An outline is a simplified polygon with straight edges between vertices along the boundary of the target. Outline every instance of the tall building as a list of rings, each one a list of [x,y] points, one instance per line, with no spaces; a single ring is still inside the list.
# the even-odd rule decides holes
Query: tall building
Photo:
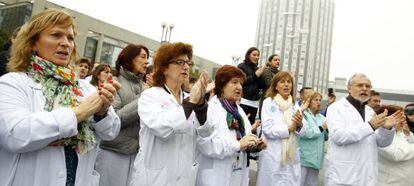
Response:
[[[268,57],[272,54],[278,54],[281,59],[281,64],[280,69],[284,71],[291,71],[295,76],[295,86],[297,91],[303,87],[310,87],[324,94],[327,93],[329,77],[333,27],[334,9],[335,5],[333,0],[261,0],[256,33],[256,45],[261,52],[261,63],[266,63]]]

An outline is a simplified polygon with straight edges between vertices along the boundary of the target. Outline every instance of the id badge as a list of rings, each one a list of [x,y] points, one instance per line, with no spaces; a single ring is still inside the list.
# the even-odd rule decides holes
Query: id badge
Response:
[[[237,171],[242,169],[241,165],[241,161],[239,161],[239,157],[238,156],[234,162],[233,160],[232,167],[233,171]]]

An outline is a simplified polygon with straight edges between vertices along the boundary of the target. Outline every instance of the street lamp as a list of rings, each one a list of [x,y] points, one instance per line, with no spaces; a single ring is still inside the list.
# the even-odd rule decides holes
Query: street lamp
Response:
[[[161,43],[170,42],[172,29],[173,29],[175,25],[171,23],[162,22],[161,26],[162,28]]]
[[[234,66],[236,66],[236,68],[239,62],[240,56],[235,54],[235,55],[232,56],[233,67]]]
[[[267,43],[263,45],[266,49],[266,54],[267,56],[262,55],[264,59],[263,59],[260,61],[266,60],[266,57],[270,56],[269,52],[269,48],[274,44],[272,43]],[[261,65],[260,63],[259,65]]]

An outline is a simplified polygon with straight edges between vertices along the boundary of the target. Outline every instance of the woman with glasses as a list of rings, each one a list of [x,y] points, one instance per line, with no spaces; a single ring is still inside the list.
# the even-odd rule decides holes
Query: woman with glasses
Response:
[[[192,45],[183,43],[166,43],[159,48],[154,59],[154,64],[153,87],[142,92],[141,96],[138,100],[138,112],[140,119],[140,149],[134,163],[134,170],[131,185],[195,185],[195,179],[197,172],[198,165],[195,160],[196,153],[196,138],[206,138],[210,136],[213,131],[212,127],[206,123],[207,105],[204,100],[204,96],[208,77],[204,70],[188,95],[181,88],[183,84],[189,77],[189,70],[193,63],[191,60],[193,55]]]
[[[247,155],[247,151],[256,148],[261,151],[265,146],[265,142],[258,139],[257,136],[252,134],[251,129],[251,125],[245,113],[236,102],[241,99],[242,91],[242,83],[246,75],[238,68],[230,65],[226,65],[217,70],[215,78],[215,85],[214,92],[217,94],[209,101],[208,116],[207,122],[212,124],[216,130],[212,136],[207,139],[202,137],[197,144],[197,149],[201,152],[198,158],[200,165],[197,177],[197,186],[211,186],[215,185],[224,186],[247,186],[249,182],[249,171]]]

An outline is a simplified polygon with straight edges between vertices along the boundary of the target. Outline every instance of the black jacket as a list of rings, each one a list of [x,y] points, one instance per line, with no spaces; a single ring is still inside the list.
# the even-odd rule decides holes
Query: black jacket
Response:
[[[254,101],[259,100],[264,90],[263,90],[265,86],[263,79],[261,77],[257,77],[255,73],[258,68],[256,64],[255,64],[251,62],[245,61],[237,66],[246,74],[246,78],[243,83],[243,98]]]

